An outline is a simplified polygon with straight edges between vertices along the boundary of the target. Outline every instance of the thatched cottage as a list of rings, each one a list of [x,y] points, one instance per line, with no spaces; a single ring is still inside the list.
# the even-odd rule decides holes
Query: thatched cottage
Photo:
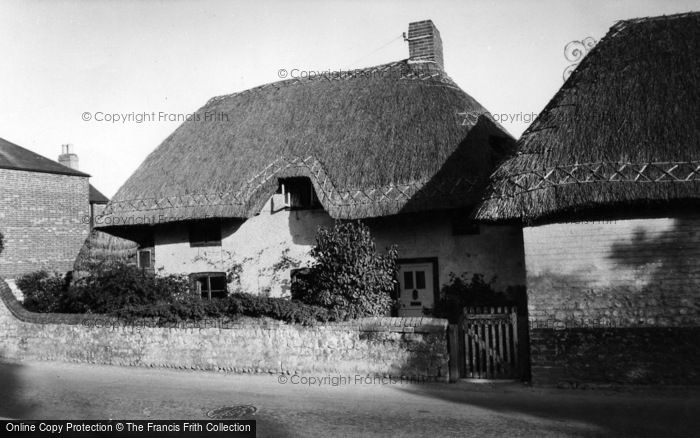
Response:
[[[523,223],[533,380],[652,382],[700,382],[700,224],[700,13],[629,20],[617,23],[590,52],[518,142],[518,152],[495,172],[489,198],[479,209],[477,218],[504,223]]]
[[[475,117],[487,111],[444,72],[441,36],[430,20],[410,24],[407,34],[410,58],[374,67],[290,79],[211,99],[153,151],[114,196],[98,226],[114,234],[139,242],[139,265],[159,272],[191,274],[203,297],[215,296],[226,290],[225,274],[233,265],[241,269],[241,288],[252,293],[279,295],[287,293],[291,270],[308,262],[317,227],[331,225],[334,220],[362,219],[370,226],[379,249],[397,244],[401,259],[402,315],[418,315],[433,307],[440,285],[448,281],[449,272],[497,275],[499,285],[518,285],[524,282],[520,228],[507,225],[479,225],[468,220],[468,213],[481,198],[490,173],[515,144],[511,137],[489,117]]]

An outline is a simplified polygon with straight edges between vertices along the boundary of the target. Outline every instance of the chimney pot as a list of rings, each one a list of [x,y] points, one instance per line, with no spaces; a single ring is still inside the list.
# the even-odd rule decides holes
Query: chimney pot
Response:
[[[75,170],[79,170],[79,162],[77,154],[73,153],[73,144],[63,144],[61,147],[62,152],[60,156],[59,154],[58,161],[59,163],[65,166]]]

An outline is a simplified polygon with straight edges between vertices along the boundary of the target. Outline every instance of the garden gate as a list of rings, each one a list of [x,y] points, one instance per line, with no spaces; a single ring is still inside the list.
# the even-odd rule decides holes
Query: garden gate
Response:
[[[518,342],[518,320],[516,307],[466,307],[461,318],[460,326],[463,337],[463,345],[464,359],[460,374],[466,378],[499,379],[515,379],[520,377]]]

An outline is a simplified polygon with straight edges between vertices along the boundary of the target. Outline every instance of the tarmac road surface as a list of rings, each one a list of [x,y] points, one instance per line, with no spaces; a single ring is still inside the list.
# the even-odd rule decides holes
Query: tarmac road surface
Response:
[[[534,388],[519,384],[412,384],[366,380],[362,377],[321,374],[299,376],[223,374],[214,372],[75,364],[55,362],[0,362],[0,418],[48,420],[53,419],[207,419],[206,413],[217,408],[242,405],[254,405],[258,412],[245,418],[257,420],[258,436],[363,436],[497,437],[670,436],[700,436],[700,388],[638,388],[619,390],[563,390],[551,388]]]

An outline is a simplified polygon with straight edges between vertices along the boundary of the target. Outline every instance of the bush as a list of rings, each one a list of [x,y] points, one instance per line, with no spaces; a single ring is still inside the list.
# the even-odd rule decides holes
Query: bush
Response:
[[[4,237],[2,233],[0,231],[0,253],[1,255],[4,249]]]
[[[306,276],[293,284],[293,296],[308,304],[326,307],[334,319],[344,319],[387,314],[393,305],[392,293],[395,289],[397,267],[396,262],[397,250],[392,246],[384,256],[377,253],[368,227],[359,222],[338,223],[332,229],[320,228],[316,237],[316,243],[310,252],[315,262]]]
[[[493,286],[495,278],[486,283],[482,274],[475,274],[469,279],[466,273],[458,277],[454,273],[450,273],[450,282],[442,286],[439,300],[434,309],[434,316],[447,319],[452,323],[458,323],[464,308],[468,306],[511,306],[520,304],[518,299],[519,289],[515,288],[509,288],[504,292],[496,291]]]
[[[144,305],[164,305],[189,294],[189,280],[183,276],[157,276],[147,273],[136,267],[120,263],[112,263],[105,265],[95,265],[94,271],[77,279],[71,283],[71,277],[44,271],[37,271],[20,277],[16,283],[25,296],[24,307],[31,311],[40,312],[111,314],[125,307]]]
[[[16,280],[16,284],[23,293],[24,297],[24,307],[31,311],[38,312],[61,312],[61,299],[65,294],[68,287],[68,279],[57,273],[51,273],[41,270],[23,275]]]
[[[39,271],[26,275],[17,280],[17,285],[25,295],[24,307],[36,312],[79,313],[104,314],[132,319],[145,318],[156,318],[161,322],[174,322],[212,318],[236,318],[241,316],[268,317],[291,323],[311,325],[319,321],[329,321],[331,318],[327,309],[283,298],[272,298],[241,293],[234,293],[223,299],[203,300],[199,295],[191,293],[189,279],[185,276],[174,275],[160,276],[145,272],[138,268],[118,262],[93,266],[93,271],[74,281],[69,288],[68,280],[57,274]]]
[[[292,323],[300,323],[306,325],[311,325],[319,321],[328,321],[332,319],[327,309],[322,307],[282,298],[273,298],[240,293],[230,295],[227,299],[232,307],[239,314],[254,317],[264,316]]]
[[[97,266],[91,273],[76,280],[66,292],[62,305],[62,312],[111,314],[124,308],[148,305],[158,306],[166,305],[189,294],[189,279],[185,276],[176,275],[160,276],[145,271],[135,266],[122,263],[112,263]]]
[[[267,317],[295,324],[312,325],[320,321],[327,321],[331,320],[327,309],[283,298],[273,298],[242,293],[235,293],[227,297],[210,301],[204,300],[192,294],[170,303],[161,303],[127,306],[114,313],[115,315],[129,319],[148,318],[158,318],[163,322],[175,322],[193,320],[200,320],[206,318],[236,318],[241,316],[258,317]]]

